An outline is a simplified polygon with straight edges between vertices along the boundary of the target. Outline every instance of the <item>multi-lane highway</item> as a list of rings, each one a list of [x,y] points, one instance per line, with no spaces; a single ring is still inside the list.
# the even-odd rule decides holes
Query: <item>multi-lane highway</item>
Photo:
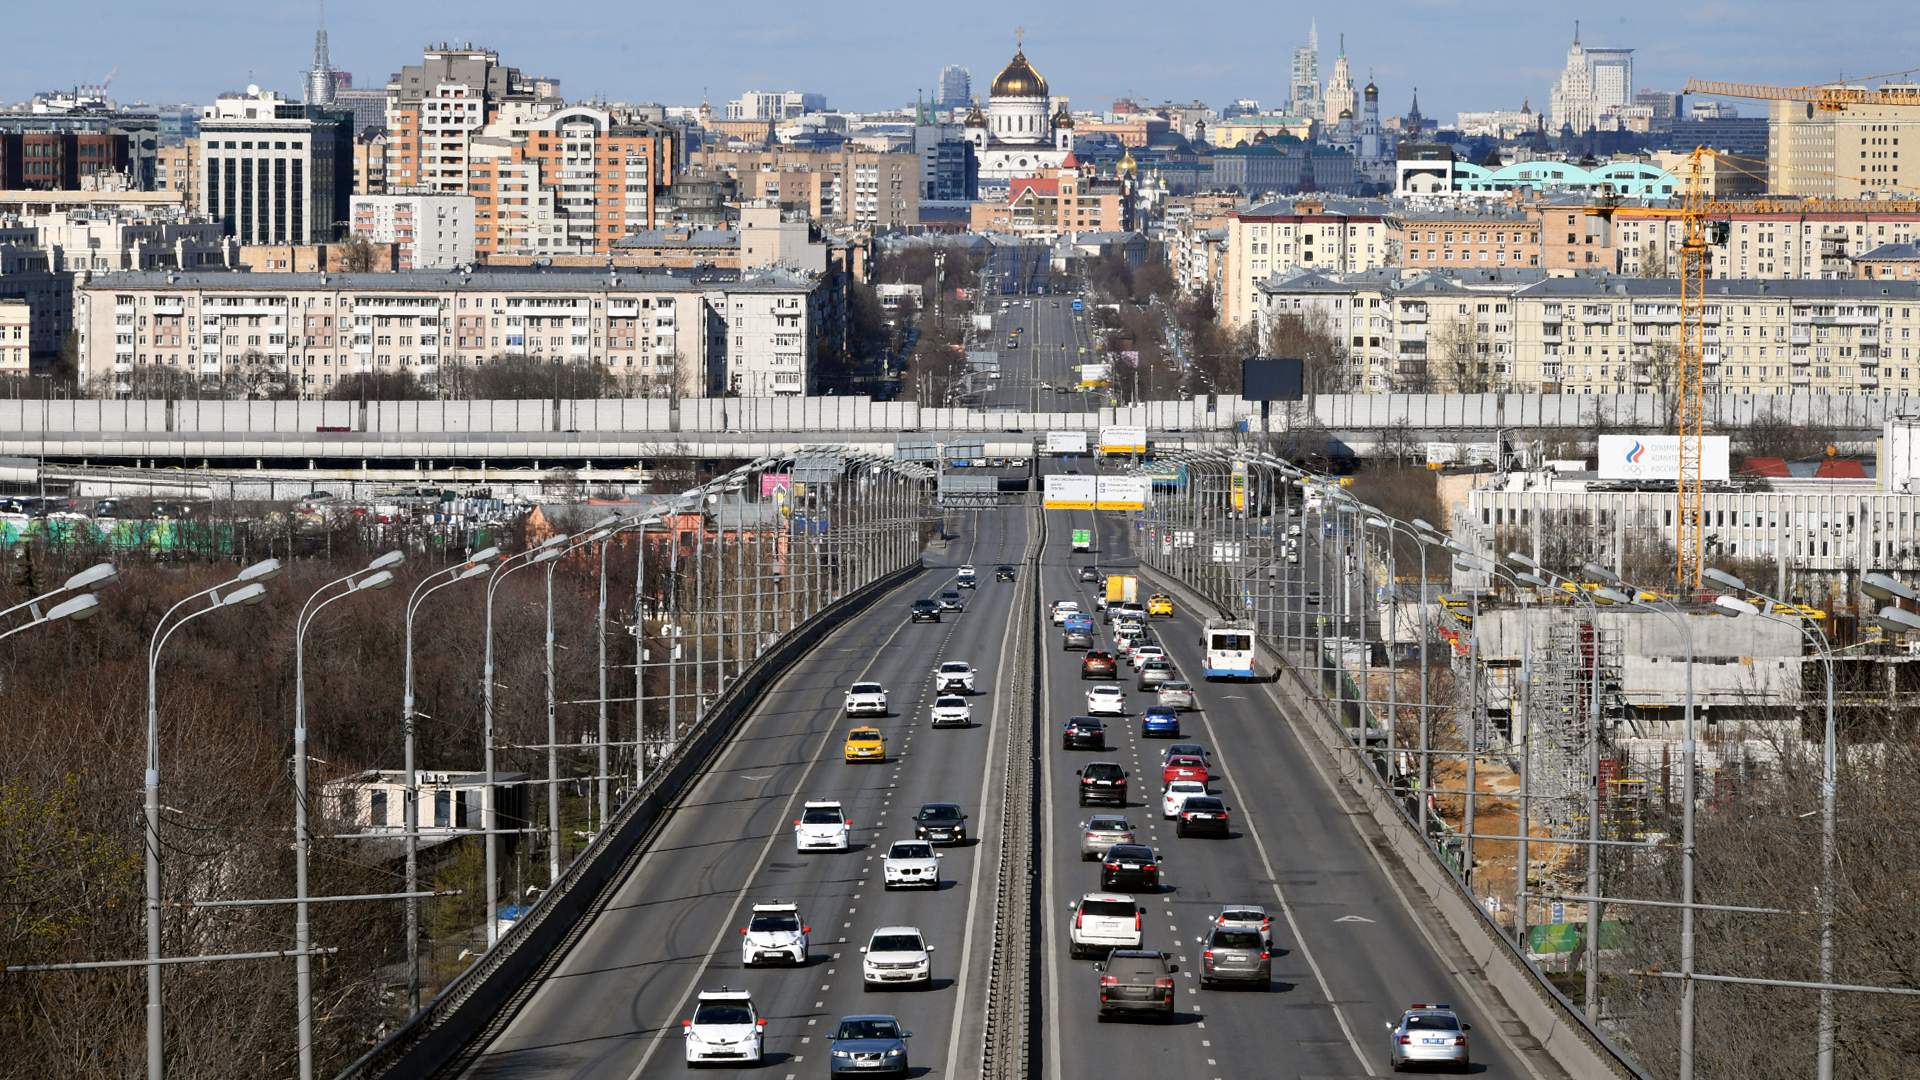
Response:
[[[1026,510],[1007,508],[967,516],[949,549],[929,555],[929,570],[843,627],[777,685],[568,954],[467,1066],[468,1077],[634,1077],[681,1072],[684,1020],[702,989],[749,989],[767,1021],[768,1076],[826,1075],[829,1030],[844,1014],[894,1012],[913,1032],[915,1075],[975,1075],[981,1043],[999,813],[994,780],[1005,767],[1006,672],[1013,593],[1034,581],[994,582],[992,567],[1023,558]],[[1411,1002],[1450,1002],[1472,1023],[1475,1071],[1490,1077],[1557,1077],[1555,1069],[1484,988],[1476,971],[1363,834],[1264,683],[1197,683],[1201,710],[1183,716],[1183,740],[1206,744],[1216,761],[1214,788],[1233,810],[1228,839],[1179,838],[1159,813],[1161,743],[1140,738],[1139,715],[1152,700],[1125,677],[1128,717],[1110,722],[1108,751],[1064,751],[1059,724],[1086,711],[1079,653],[1065,653],[1052,626],[1042,627],[1040,663],[1042,906],[1035,951],[1041,962],[1039,1045],[1048,1077],[1361,1077],[1387,1074],[1386,1024]],[[1075,769],[1093,760],[1118,761],[1131,776],[1127,815],[1164,862],[1164,887],[1141,895],[1145,947],[1167,950],[1180,965],[1174,1024],[1098,1024],[1093,967],[1068,955],[1069,905],[1099,885],[1097,864],[1080,861]],[[1078,567],[1096,560],[1105,573],[1134,570],[1129,522],[1118,515],[1050,512],[1049,540],[1039,559],[1040,600],[1074,599],[1091,611],[1094,585],[1078,581]],[[1266,992],[1201,989],[1199,942],[1213,913],[1227,903],[1260,903],[1274,916],[1272,987]],[[946,850],[938,891],[884,892],[879,865],[887,842],[910,834],[913,811],[932,801],[962,802],[972,816],[972,844]],[[936,948],[932,990],[864,992],[858,947],[876,926],[918,925]],[[742,968],[738,933],[755,901],[794,901],[813,930],[811,961],[801,968]],[[843,763],[843,693],[855,680],[881,681],[892,694],[893,714],[880,722],[891,756],[882,766]],[[798,855],[789,825],[806,798],[840,799],[855,824],[853,852]],[[976,728],[931,730],[931,672],[941,660],[965,660],[977,669]],[[963,612],[934,625],[907,621],[909,602],[947,587],[959,563],[974,562],[982,580]],[[1182,672],[1199,672],[1198,613],[1184,610],[1153,628]],[[1097,529],[1097,555],[1070,555],[1066,536],[1090,523]]]
[[[984,406],[1036,411],[1082,411],[1106,403],[1105,393],[1079,393],[1079,365],[1098,359],[1092,351],[1086,313],[1072,310],[1072,296],[986,297],[981,301],[993,319],[993,330],[985,332],[979,347],[999,352],[1001,378],[987,385]]]
[[[781,682],[689,795],[599,917],[465,1073],[472,1078],[677,1076],[684,1070],[681,1020],[691,1017],[698,991],[726,986],[751,991],[766,1024],[768,1075],[825,1076],[829,1033],[844,1014],[895,1013],[915,1034],[909,1049],[916,1069],[942,1076],[978,1069],[1000,801],[987,797],[1004,758],[1003,677],[1013,585],[993,582],[993,567],[1022,558],[1026,530],[1017,510],[973,514],[949,551],[928,556],[929,569],[838,631]],[[922,803],[961,802],[972,816],[970,845],[943,849],[939,890],[886,892],[882,887],[880,859],[889,841],[912,836],[911,817]],[[897,924],[918,925],[935,947],[932,990],[863,992],[859,948],[873,928]],[[802,968],[742,968],[739,933],[754,902],[794,901],[812,928],[812,960]],[[886,736],[890,758],[883,765],[843,763],[844,691],[859,680],[881,681],[891,693],[892,716],[873,721]],[[930,730],[931,673],[941,660],[966,660],[977,669],[976,728]],[[796,853],[791,824],[805,799],[840,799],[855,827],[850,853]],[[954,566],[970,560],[980,567],[980,585],[968,595],[967,610],[935,624],[908,622],[909,603],[951,586]]]
[[[1265,684],[1196,682],[1202,709],[1183,716],[1182,740],[1206,744],[1218,769],[1212,788],[1230,807],[1234,823],[1230,839],[1178,838],[1159,812],[1161,741],[1139,738],[1139,715],[1154,699],[1123,674],[1130,710],[1125,721],[1108,720],[1109,751],[1061,750],[1057,729],[1066,716],[1086,713],[1079,652],[1067,653],[1050,633],[1042,649],[1048,763],[1042,785],[1047,820],[1045,978],[1049,1075],[1061,1077],[1353,1077],[1389,1074],[1385,1024],[1414,1002],[1449,1002],[1474,1026],[1470,1047],[1477,1074],[1493,1077],[1558,1076],[1557,1070],[1501,1009],[1454,944],[1410,915],[1411,888],[1399,885],[1317,773],[1314,757],[1285,724]],[[1095,975],[1089,962],[1068,958],[1067,907],[1099,884],[1097,864],[1078,861],[1079,824],[1093,811],[1076,806],[1076,769],[1093,760],[1117,761],[1130,773],[1128,818],[1163,859],[1163,891],[1137,897],[1146,907],[1144,946],[1171,952],[1180,966],[1176,1024],[1097,1024]],[[1120,515],[1051,512],[1048,550],[1041,552],[1043,603],[1072,598],[1091,611],[1094,585],[1077,581],[1077,568],[1097,560],[1101,572],[1133,572],[1128,523]],[[1213,914],[1227,903],[1260,903],[1273,915],[1273,983],[1268,993],[1199,988],[1199,939]],[[1197,613],[1180,610],[1172,620],[1156,620],[1155,634],[1184,674],[1201,668]],[[1063,538],[1090,519],[1097,529],[1096,555],[1071,555]],[[1112,645],[1109,627],[1099,625],[1100,647]]]

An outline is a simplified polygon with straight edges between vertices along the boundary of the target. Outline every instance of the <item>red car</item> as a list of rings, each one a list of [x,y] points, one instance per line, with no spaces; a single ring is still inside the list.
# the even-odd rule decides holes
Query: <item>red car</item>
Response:
[[[1084,680],[1094,678],[1117,679],[1118,671],[1116,659],[1111,653],[1098,650],[1088,652],[1083,658],[1080,677]]]
[[[1163,785],[1178,780],[1193,780],[1204,784],[1210,781],[1209,769],[1203,758],[1187,755],[1177,755],[1169,758],[1163,770]]]

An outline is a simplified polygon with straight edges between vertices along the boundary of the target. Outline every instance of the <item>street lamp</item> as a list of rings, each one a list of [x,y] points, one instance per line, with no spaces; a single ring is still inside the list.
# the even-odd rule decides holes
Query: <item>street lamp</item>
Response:
[[[558,880],[560,860],[560,828],[558,766],[556,669],[555,653],[556,649],[554,578],[561,557],[602,542],[610,536],[621,519],[616,515],[603,519],[583,535],[576,537],[564,546],[551,549],[557,552],[556,557],[544,560],[545,612],[544,654],[547,732],[546,740],[549,841],[549,888]]]
[[[309,596],[296,621],[296,654],[293,762],[295,817],[296,890],[296,979],[298,1026],[298,1055],[301,1080],[311,1080],[312,1064],[311,932],[309,913],[309,864],[312,839],[308,814],[307,755],[308,729],[305,716],[304,671],[304,638],[321,611],[341,599],[360,592],[385,589],[395,581],[391,568],[405,560],[402,551],[392,550],[374,559],[364,569],[326,583]]]
[[[110,562],[101,562],[72,575],[58,587],[29,600],[0,611],[0,619],[26,608],[31,617],[28,623],[0,633],[0,640],[37,626],[65,619],[78,622],[90,617],[98,608],[98,600],[92,593],[117,579],[117,568]],[[61,602],[43,612],[40,607],[43,602],[70,592],[82,594]]]
[[[160,1080],[164,1075],[164,1042],[161,957],[162,941],[159,847],[160,778],[157,701],[157,672],[159,657],[173,633],[192,620],[214,611],[256,604],[266,595],[263,582],[280,573],[281,565],[277,559],[267,559],[246,567],[234,578],[219,585],[193,593],[172,605],[155,625],[147,656],[147,748],[144,776],[144,827],[147,958],[147,1043],[149,1080]],[[211,598],[208,605],[167,624],[184,605],[204,597]]]
[[[1636,607],[1661,614],[1680,631],[1685,647],[1685,699],[1683,719],[1683,789],[1681,982],[1682,986],[1679,1061],[1679,1080],[1692,1080],[1694,1072],[1695,986],[1694,972],[1695,958],[1695,775],[1697,751],[1695,736],[1694,647],[1692,632],[1679,612],[1669,603],[1657,604],[1642,598],[1643,592],[1629,585],[1609,569],[1592,562],[1582,564],[1585,572],[1608,584],[1594,591],[1595,597],[1617,605]]]
[[[1739,577],[1709,567],[1701,572],[1704,578],[1733,593],[1749,595],[1769,606],[1763,607],[1727,594],[1716,598],[1717,607],[1734,615],[1757,615],[1768,620],[1793,624],[1823,663],[1825,685],[1821,791],[1822,805],[1822,884],[1820,894],[1820,980],[1817,1040],[1817,1080],[1831,1080],[1833,1074],[1835,1031],[1833,1003],[1835,896],[1837,760],[1836,676],[1832,644],[1825,632],[1801,617],[1787,618],[1776,613],[1787,604],[1746,585]],[[1863,581],[1862,589],[1875,598],[1890,599],[1913,591],[1886,575],[1867,575],[1872,581]]]
[[[418,784],[415,755],[414,621],[419,608],[427,596],[443,588],[486,574],[488,563],[500,555],[499,548],[490,546],[472,555],[464,562],[443,569],[422,579],[409,596],[404,617],[404,662],[402,727],[404,747],[405,790],[404,795],[406,925],[409,972],[409,1011],[418,1012],[420,992],[418,938]]]
[[[487,948],[489,952],[498,944],[497,893],[497,825],[495,814],[495,776],[493,722],[495,681],[493,615],[497,591],[507,575],[529,566],[540,565],[559,557],[562,547],[568,540],[567,534],[555,534],[534,547],[514,554],[496,563],[488,579],[486,595],[483,672],[483,757],[486,776],[482,800],[482,832],[484,838]]]

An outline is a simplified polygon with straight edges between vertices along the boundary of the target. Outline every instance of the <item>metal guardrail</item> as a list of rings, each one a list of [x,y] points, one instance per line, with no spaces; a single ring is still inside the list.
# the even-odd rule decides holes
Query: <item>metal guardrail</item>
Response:
[[[396,1031],[340,1073],[341,1080],[381,1076],[413,1078],[433,1076],[450,1065],[510,1017],[545,972],[558,961],[647,848],[671,806],[722,751],[728,738],[773,682],[822,637],[896,585],[921,572],[917,560],[835,600],[761,655],[716,699],[690,729],[679,749],[621,806],[595,840],[568,865],[557,882],[500,938],[499,942]]]
[[[1038,693],[1036,675],[1040,560],[1045,544],[1045,513],[1028,513],[1028,544],[1023,566],[1025,580],[1016,597],[1009,623],[1016,635],[1012,663],[1008,735],[991,955],[989,965],[981,1074],[984,1080],[1020,1080],[1037,1074],[1033,1036],[1037,967],[1034,963],[1038,866],[1035,823],[1039,818],[1036,786]]]

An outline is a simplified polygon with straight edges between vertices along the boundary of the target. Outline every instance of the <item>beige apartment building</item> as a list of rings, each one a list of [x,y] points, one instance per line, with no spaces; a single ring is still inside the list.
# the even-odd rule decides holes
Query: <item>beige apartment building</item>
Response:
[[[178,144],[159,147],[156,152],[155,190],[179,194],[183,203],[190,206],[199,206],[198,189],[200,169],[200,141],[196,138],[189,138]]]
[[[1871,210],[1872,204],[1856,202],[1849,207],[1817,210],[1762,209],[1719,216],[1713,219],[1727,227],[1727,242],[1712,246],[1709,277],[1728,279],[1839,279],[1855,277],[1854,260],[1880,245],[1920,240],[1920,211],[1888,212]],[[1612,213],[1619,273],[1629,276],[1670,277],[1678,274],[1684,229],[1681,221],[1669,215],[1659,215],[1635,208],[1623,208]]]
[[[1865,280],[1823,281],[1709,280],[1705,292],[1703,362],[1709,390],[1766,395],[1813,391],[1835,394],[1920,393],[1920,284]],[[1675,385],[1681,315],[1677,279],[1603,278],[1551,278],[1516,293],[1516,389],[1546,392],[1597,393],[1656,392]]]
[[[1541,218],[1518,208],[1495,205],[1450,207],[1444,210],[1405,210],[1392,215],[1389,235],[1399,250],[1399,266],[1405,269],[1526,268],[1541,266]]]
[[[1770,114],[1768,168],[1770,188],[1774,194],[1844,198],[1881,197],[1920,192],[1920,109],[1888,105],[1851,105],[1840,111],[1823,111],[1811,102],[1773,101]],[[1882,89],[1916,89],[1888,85]]]
[[[686,172],[689,177],[724,176],[735,179],[742,202],[765,202],[803,211],[818,220],[864,230],[902,228],[919,223],[920,159],[915,153],[884,153],[852,149],[829,151],[703,149],[690,154]]]
[[[30,373],[31,347],[31,306],[23,300],[0,300],[0,376],[24,376]]]
[[[82,378],[105,394],[137,392],[142,376],[159,371],[206,380],[242,378],[265,387],[293,386],[303,396],[320,396],[351,374],[368,372],[409,372],[431,387],[465,367],[516,355],[604,367],[628,396],[704,397],[733,388],[742,393],[804,394],[813,378],[815,329],[833,316],[818,277],[784,270],[738,275],[539,270],[481,270],[473,273],[285,274],[136,273],[108,276],[81,289],[75,306]]]
[[[1260,283],[1277,273],[1300,269],[1342,274],[1390,266],[1396,256],[1390,237],[1391,226],[1386,210],[1378,204],[1302,197],[1232,211],[1227,216],[1223,271],[1224,290],[1215,298],[1221,322],[1236,329],[1256,317]]]

